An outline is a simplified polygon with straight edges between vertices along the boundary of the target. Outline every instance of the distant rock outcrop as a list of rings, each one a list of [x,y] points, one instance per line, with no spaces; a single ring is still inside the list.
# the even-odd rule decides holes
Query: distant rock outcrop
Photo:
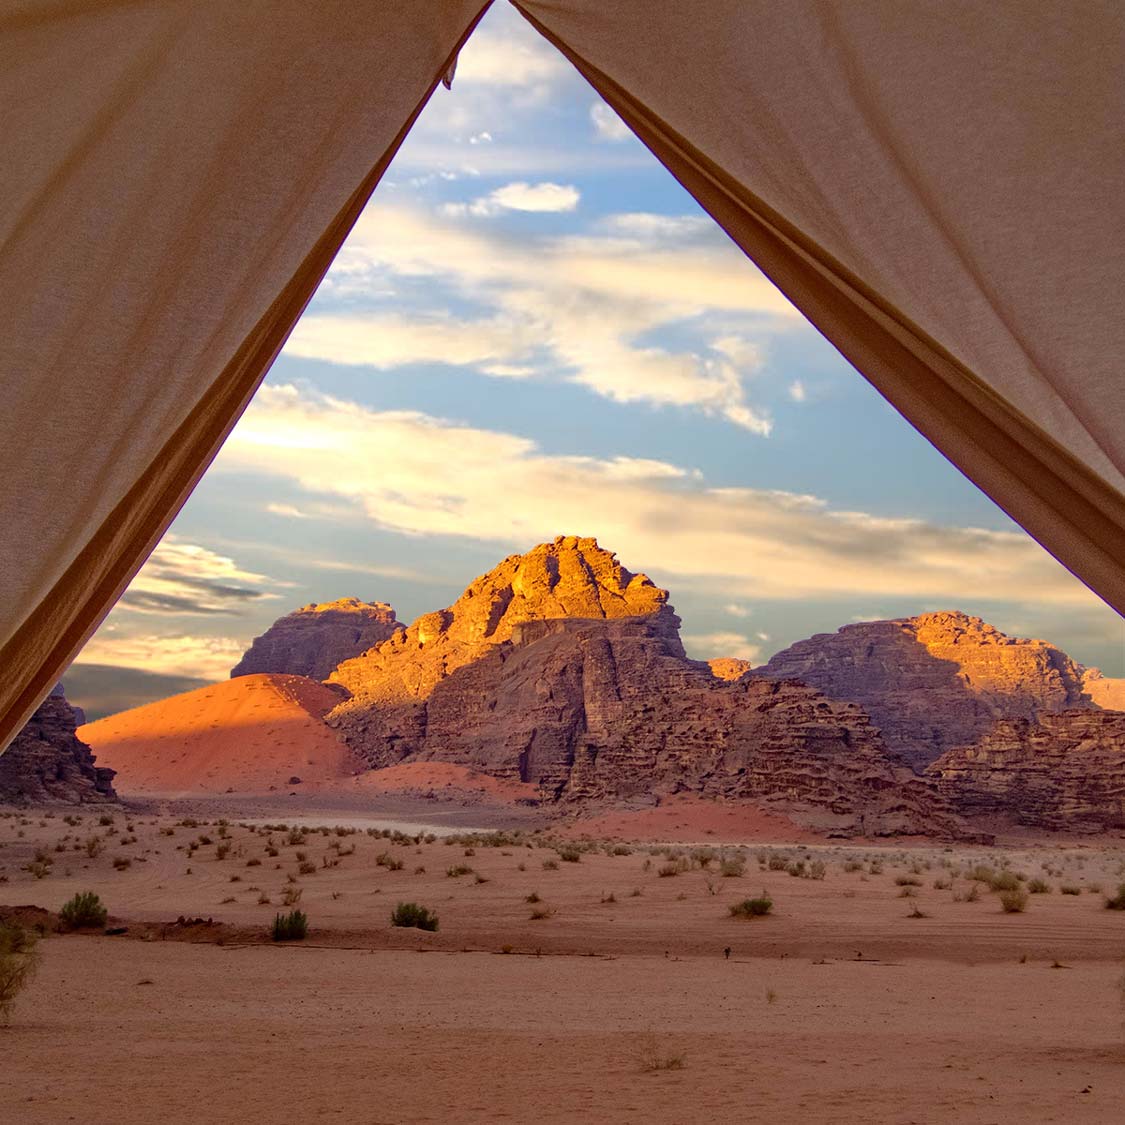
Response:
[[[751,671],[753,666],[751,662],[740,658],[726,657],[720,657],[707,661],[713,675],[720,679],[732,682],[736,681]]]
[[[44,701],[0,758],[0,801],[15,801],[32,803],[57,802],[73,804],[104,802],[117,800],[112,784],[114,770],[96,766],[91,748],[76,736],[76,713],[67,701],[60,683]]]
[[[1125,712],[1084,709],[1041,714],[1037,720],[1019,719],[1000,720],[976,745],[950,750],[926,770],[940,791],[959,812],[969,816],[1005,816],[1021,824],[1049,830],[1083,830],[1096,833],[1108,828],[1125,828]]]
[[[759,672],[772,678],[796,678],[815,687],[834,700],[857,702],[871,717],[891,751],[918,771],[950,749],[971,744],[984,737],[998,719],[1032,718],[1041,713],[1092,705],[1083,688],[1084,669],[1056,647],[1044,641],[1011,638],[978,618],[954,611],[845,626],[834,634],[820,634],[797,643],[774,656]]]
[[[925,783],[891,761],[867,716],[855,705],[835,703],[803,684],[743,676],[732,683],[716,676],[707,664],[686,658],[667,592],[625,569],[593,540],[568,537],[509,558],[470,586],[452,607],[424,617],[368,653],[341,666],[331,678],[352,693],[329,716],[359,755],[373,768],[420,760],[450,762],[509,780],[535,784],[544,800],[651,802],[662,795],[685,792],[745,799],[776,808],[810,826],[842,834],[958,833],[961,826]]]
[[[278,619],[264,634],[256,638],[237,666],[231,672],[232,677],[256,674],[290,674],[325,680],[337,665],[388,639],[404,627],[396,621],[394,608],[382,602],[367,603],[355,598],[344,598],[328,603],[307,605]]]

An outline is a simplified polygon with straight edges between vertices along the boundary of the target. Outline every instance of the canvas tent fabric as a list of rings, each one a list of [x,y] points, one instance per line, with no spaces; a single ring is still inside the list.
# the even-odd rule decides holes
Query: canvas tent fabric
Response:
[[[1125,181],[1125,6],[1106,0],[977,2],[774,0],[520,0],[516,7],[566,54],[680,180],[837,347],[942,451],[1110,604],[1125,609],[1125,417],[1120,184]],[[0,103],[9,143],[0,170],[0,375],[3,379],[0,583],[0,747],[14,734],[134,574],[234,425],[414,118],[486,6],[481,0],[227,2],[223,0],[12,0],[0,6]]]
[[[302,0],[232,3],[227,0],[28,0],[0,5],[0,119],[7,143],[0,167],[0,449],[4,449],[0,489],[0,748],[7,744],[140,566],[212,458],[255,390],[411,123],[485,6],[484,1]]]

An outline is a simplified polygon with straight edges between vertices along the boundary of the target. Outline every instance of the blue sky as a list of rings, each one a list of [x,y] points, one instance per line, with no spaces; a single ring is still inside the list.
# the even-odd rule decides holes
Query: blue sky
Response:
[[[1125,675],[1125,629],[1120,619],[1059,566],[928,444],[801,318],[550,47],[506,5],[493,8],[461,55],[452,91],[436,92],[245,417],[158,550],[77,662],[198,678],[221,678],[253,636],[291,607],[347,595],[391,602],[404,621],[451,602],[471,579],[505,556],[560,533],[590,535],[672,592],[691,654],[761,659],[799,638],[853,621],[955,607],[981,615],[1009,633],[1047,637],[1085,663]]]

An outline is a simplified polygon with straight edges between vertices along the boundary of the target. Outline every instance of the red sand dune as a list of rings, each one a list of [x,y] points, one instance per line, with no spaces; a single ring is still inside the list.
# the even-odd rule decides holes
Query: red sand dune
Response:
[[[118,770],[114,785],[122,795],[186,796],[204,793],[259,793],[288,788],[291,776],[300,777],[302,789],[334,787],[363,768],[347,746],[320,718],[340,699],[335,692],[316,681],[297,676],[264,674],[239,677],[104,718],[79,728],[79,736],[93,748],[98,764]]]

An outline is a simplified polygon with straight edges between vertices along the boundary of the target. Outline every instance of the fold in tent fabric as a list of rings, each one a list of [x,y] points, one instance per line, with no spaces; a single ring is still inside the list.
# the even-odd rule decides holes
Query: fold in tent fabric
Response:
[[[143,562],[236,422],[411,124],[485,7],[485,0],[425,3],[282,0],[236,3],[227,0],[18,0],[0,7],[0,103],[8,142],[0,166],[0,371],[3,379],[0,576],[0,747],[6,746]]]
[[[1009,0],[872,0],[866,4],[804,0],[522,0],[516,7],[567,55],[673,173],[824,334],[929,439],[1078,576],[1120,610],[1125,608],[1125,418],[1120,185],[1125,181],[1125,7],[1113,0],[1077,0],[1065,5]],[[486,5],[484,0],[399,1],[11,0],[0,12],[0,99],[10,143],[0,169],[0,271],[4,538],[0,542],[0,748],[10,739],[134,574],[232,428],[414,118]]]
[[[918,430],[1076,575],[1118,610],[1125,613],[1125,321],[1120,308],[1125,285],[1125,6],[1117,0],[1076,0],[1068,5],[1011,0],[872,0],[863,4],[832,0],[710,0],[704,5],[667,0],[512,0],[533,25],[561,49],[664,164],[821,331]]]

